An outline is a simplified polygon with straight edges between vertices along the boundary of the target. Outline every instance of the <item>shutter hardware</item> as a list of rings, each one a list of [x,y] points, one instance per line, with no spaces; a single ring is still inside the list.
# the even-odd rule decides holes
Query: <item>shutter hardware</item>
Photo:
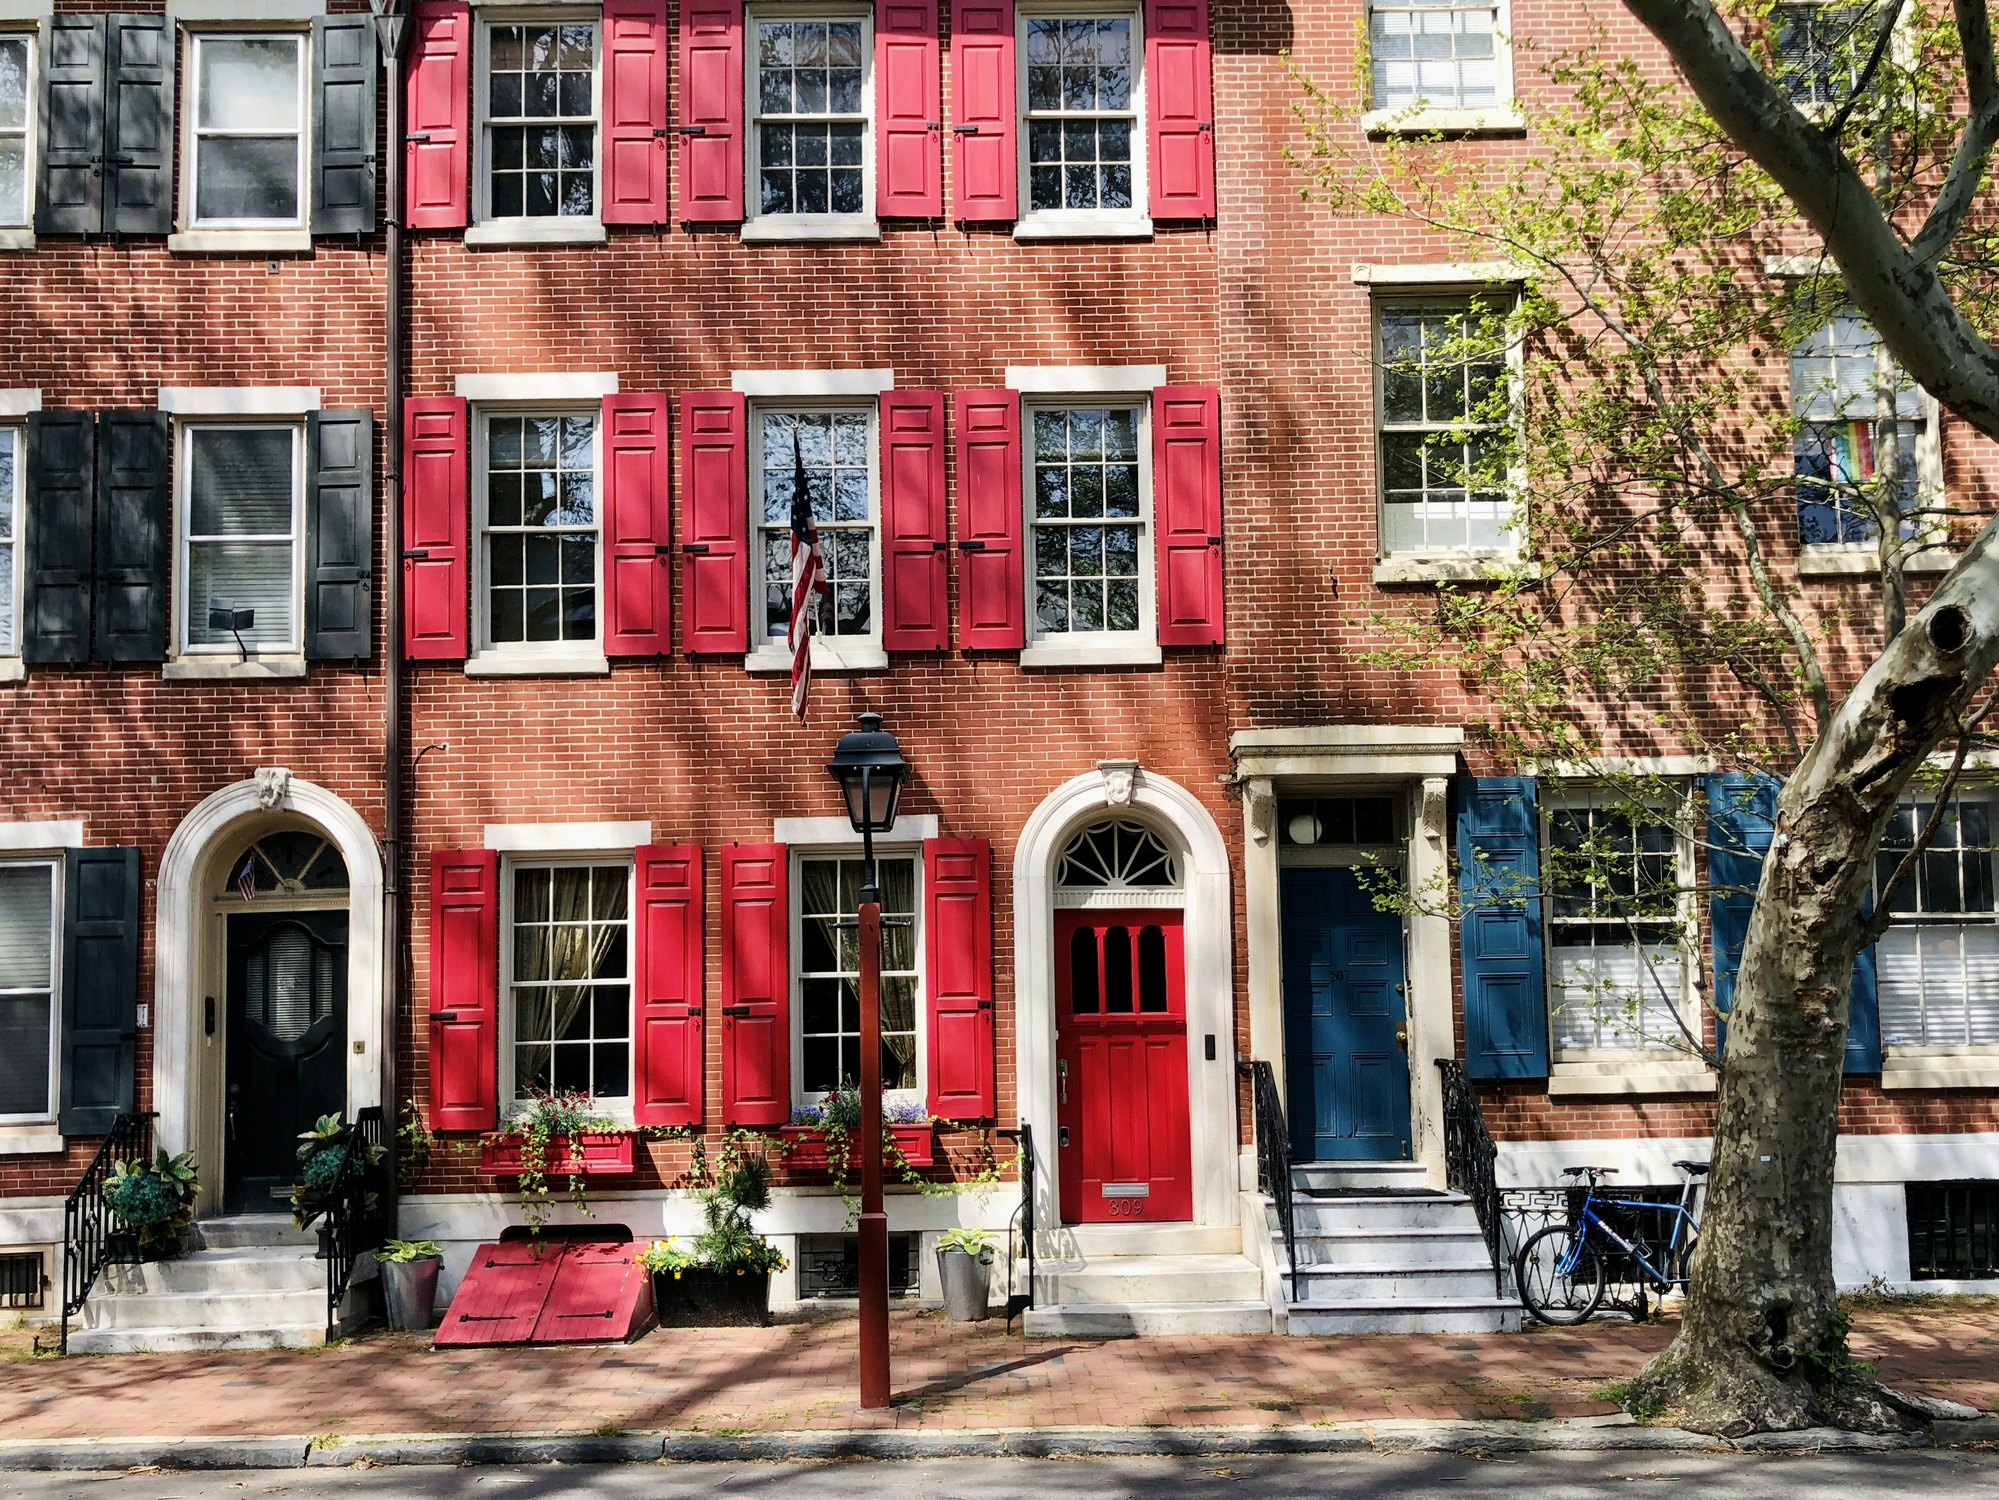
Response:
[[[709,544],[691,543],[683,545],[682,550],[685,554],[706,555],[710,550]]]
[[[454,1011],[432,1012],[431,1020],[438,1022],[455,1022],[458,1018]]]
[[[430,143],[433,137],[427,132],[411,133],[406,136],[406,141],[410,143]]]
[[[959,543],[960,552],[982,552],[986,550],[987,544],[981,540],[966,540]]]
[[[403,560],[428,560],[430,556],[428,549],[407,549],[402,554]]]
[[[968,125],[960,124],[952,127],[953,134],[971,135],[980,133],[980,127],[975,124]]]
[[[684,136],[706,136],[706,126],[696,125],[683,125],[678,128],[678,133]]]
[[[725,1005],[721,1009],[723,1016],[746,1016],[753,1013],[753,1007],[747,1004],[740,1005]]]

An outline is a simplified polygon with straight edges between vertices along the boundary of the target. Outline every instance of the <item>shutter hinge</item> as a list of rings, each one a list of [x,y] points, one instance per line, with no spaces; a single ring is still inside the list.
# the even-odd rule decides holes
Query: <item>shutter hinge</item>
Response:
[[[655,555],[662,558],[670,557],[672,550],[671,544],[656,544],[654,548]]]
[[[652,136],[655,138],[667,138],[671,133],[667,128],[661,127],[652,129]]]
[[[930,131],[941,131],[942,128],[941,121],[926,121],[926,129]]]
[[[1212,132],[1214,128],[1213,122],[1209,121],[1198,122],[1196,128],[1200,131]]]
[[[932,543],[933,552],[944,553],[948,551],[949,543],[944,540],[937,540]]]
[[[1222,546],[1222,538],[1218,535],[1210,535],[1207,539],[1207,545],[1214,547]]]
[[[975,124],[960,124],[952,126],[952,133],[962,135],[971,135],[980,133],[980,127]]]

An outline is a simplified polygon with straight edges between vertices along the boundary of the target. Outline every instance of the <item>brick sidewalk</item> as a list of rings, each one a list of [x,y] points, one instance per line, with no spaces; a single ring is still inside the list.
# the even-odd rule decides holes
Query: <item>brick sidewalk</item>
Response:
[[[864,1415],[854,1406],[854,1325],[850,1319],[811,1319],[758,1330],[656,1330],[632,1346],[433,1351],[426,1337],[376,1334],[321,1351],[137,1355],[59,1360],[25,1358],[26,1337],[0,1334],[0,1438],[540,1431],[783,1432],[889,1426],[906,1429],[1289,1424],[1392,1418],[1534,1419],[1611,1412],[1592,1392],[1635,1371],[1668,1340],[1670,1329],[1606,1319],[1580,1330],[1535,1329],[1519,1336],[1310,1338],[1251,1337],[1028,1341],[996,1324],[957,1325],[929,1312],[898,1314],[892,1327],[896,1408]],[[1963,1300],[1939,1308],[1880,1307],[1857,1312],[1854,1351],[1894,1384],[1992,1409],[1999,1403],[1999,1302]]]

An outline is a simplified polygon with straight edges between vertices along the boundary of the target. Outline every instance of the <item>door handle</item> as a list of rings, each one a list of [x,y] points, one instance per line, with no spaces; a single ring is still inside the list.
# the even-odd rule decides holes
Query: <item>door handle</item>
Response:
[[[1406,1025],[1397,1027],[1395,1034],[1395,1040],[1399,1049],[1406,1053],[1408,1049],[1408,1031]]]
[[[1067,1089],[1068,1065],[1066,1060],[1058,1060],[1058,1101],[1062,1106],[1067,1104]]]

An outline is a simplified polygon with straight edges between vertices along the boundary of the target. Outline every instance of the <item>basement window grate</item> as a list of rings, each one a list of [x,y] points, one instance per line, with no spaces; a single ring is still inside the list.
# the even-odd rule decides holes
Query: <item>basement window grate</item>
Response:
[[[1999,1278],[1999,1180],[1906,1184],[1911,1274],[1913,1280],[1982,1280]]]
[[[859,1280],[857,1236],[848,1235],[807,1235],[797,1238],[798,1291],[801,1299],[857,1297]],[[891,1297],[912,1297],[918,1290],[917,1259],[918,1235],[898,1234],[889,1237],[889,1287]]]
[[[0,1308],[12,1310],[33,1310],[45,1307],[46,1272],[44,1255],[41,1251],[0,1253]]]

